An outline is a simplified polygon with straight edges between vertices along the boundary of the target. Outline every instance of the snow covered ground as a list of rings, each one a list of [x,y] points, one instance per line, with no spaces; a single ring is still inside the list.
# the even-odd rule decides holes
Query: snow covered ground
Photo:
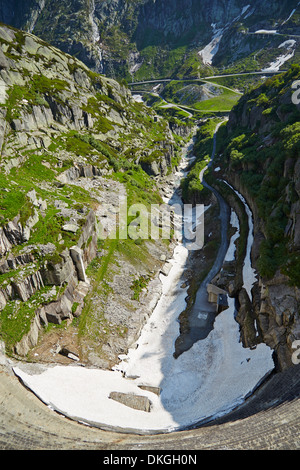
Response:
[[[55,366],[35,375],[31,375],[15,367],[15,372],[38,397],[52,408],[73,419],[107,428],[111,426],[130,430],[153,431],[171,431],[193,424],[202,419],[223,414],[242,402],[246,396],[269,371],[274,367],[269,348],[261,344],[254,350],[244,349],[239,342],[239,329],[233,315],[234,311],[233,300],[230,298],[230,308],[217,317],[214,329],[206,339],[198,342],[188,351],[175,360],[168,346],[173,343],[171,332],[163,319],[152,319],[143,332],[138,349],[130,351],[125,365],[128,373],[133,373],[141,376],[135,380],[125,379],[119,371],[105,371],[97,369],[88,369],[77,366]],[[129,408],[108,398],[110,391],[118,391],[148,396],[153,404],[150,413]],[[140,389],[139,384],[159,385],[162,391],[160,396]],[[178,301],[171,309],[169,305],[167,310],[171,316],[178,313],[176,306],[180,306]]]
[[[189,250],[180,242],[175,248],[173,257],[170,261],[172,266],[168,276],[160,275],[162,286],[162,295],[151,316],[143,329],[136,347],[129,350],[127,355],[120,357],[120,362],[110,371],[83,367],[77,364],[69,366],[52,366],[48,367],[37,364],[24,365],[20,364],[14,368],[15,374],[21,378],[24,384],[51,408],[73,419],[105,429],[111,428],[135,432],[168,432],[181,429],[203,420],[222,415],[243,402],[245,398],[274,367],[271,349],[262,343],[252,350],[243,348],[240,339],[239,327],[234,317],[235,312],[234,299],[229,299],[229,308],[218,315],[215,321],[214,328],[206,338],[195,343],[192,348],[180,355],[176,360],[173,356],[175,341],[179,334],[178,316],[186,308],[187,287],[183,287],[183,275]],[[109,398],[111,391],[146,396],[151,400],[151,412],[146,412],[132,409]],[[152,392],[141,389],[140,385],[160,388],[161,392],[159,396]],[[252,272],[249,250],[244,264]],[[252,245],[251,233],[247,242]],[[231,250],[226,256],[232,256]]]
[[[241,13],[229,23],[228,23],[222,28],[217,28],[216,23],[212,23],[211,26],[213,31],[213,35],[211,41],[201,50],[198,53],[202,60],[205,65],[212,65],[213,58],[217,53],[219,49],[220,42],[225,32],[229,26],[237,21],[244,16],[246,12],[248,12],[244,19],[252,14],[254,10],[249,12],[250,4],[242,8]]]
[[[270,30],[260,29],[262,30],[258,30],[254,33],[257,34],[271,34],[273,35],[278,34],[277,30]]]
[[[73,419],[107,429],[112,427],[130,431],[153,432],[168,432],[180,429],[213,416],[220,416],[241,403],[267,373],[274,369],[272,351],[262,343],[254,350],[243,348],[239,340],[239,327],[234,318],[234,300],[229,298],[229,309],[221,313],[216,319],[214,328],[206,339],[195,343],[191,349],[174,360],[174,342],[179,333],[178,316],[185,306],[186,289],[181,288],[181,275],[184,269],[187,253],[184,247],[178,245],[172,261],[173,266],[168,276],[162,276],[163,294],[151,317],[143,330],[136,349],[131,349],[113,371],[86,368],[78,366],[58,366],[41,369],[37,367],[33,375],[21,366],[14,368],[15,372],[29,388],[45,403],[53,409]],[[111,391],[123,392],[146,396],[150,399],[152,405],[150,413],[132,409],[110,399],[109,395]],[[149,385],[161,388],[161,396],[139,389],[138,385]]]
[[[289,16],[282,24],[283,25],[287,23],[292,17],[296,11],[298,6],[300,5],[300,2],[298,2],[297,7],[294,9],[292,11]]]
[[[138,94],[133,94],[132,96],[135,101],[138,102],[143,103],[143,99],[142,95]]]
[[[237,228],[235,233],[231,238],[228,250],[224,260],[226,262],[232,261],[235,259],[235,255],[236,249],[235,241],[239,238],[240,234],[239,220],[235,211],[231,210],[231,216],[230,223],[233,228]]]

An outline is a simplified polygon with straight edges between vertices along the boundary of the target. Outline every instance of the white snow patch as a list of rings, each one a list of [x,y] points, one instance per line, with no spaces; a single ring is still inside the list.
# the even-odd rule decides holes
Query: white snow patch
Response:
[[[254,234],[253,229],[254,229],[253,222],[252,213],[244,197],[234,188],[228,183],[224,181],[237,195],[240,199],[243,202],[248,219],[248,225],[249,229],[248,233],[246,254],[244,262],[243,271],[243,279],[244,283],[243,286],[246,290],[248,294],[250,300],[252,300],[252,288],[256,281],[257,283],[257,277],[254,268],[252,267],[251,256],[251,251],[253,243],[254,238]]]
[[[162,287],[162,295],[151,316],[142,331],[136,348],[129,350],[127,355],[120,356],[120,362],[111,371],[81,367],[80,365],[50,367],[31,364],[30,374],[22,364],[14,368],[15,374],[48,406],[66,416],[81,422],[104,428],[116,428],[144,432],[158,431],[167,432],[178,430],[204,419],[210,419],[224,414],[243,402],[245,398],[274,368],[271,349],[263,343],[252,350],[244,348],[240,340],[239,326],[234,317],[235,312],[234,299],[228,298],[229,308],[216,317],[214,328],[205,339],[197,342],[188,350],[175,359],[173,355],[175,342],[179,334],[178,316],[186,307],[187,287],[182,288],[182,275],[186,266],[188,251],[182,244],[178,244],[170,261],[172,268],[167,276],[160,276]],[[151,409],[149,413],[130,408],[109,398],[111,391],[136,394],[148,397],[151,402]],[[160,387],[161,392],[160,396],[145,390],[139,389],[139,385]],[[253,226],[250,226],[248,241],[247,259],[253,242],[252,234]],[[245,268],[252,272],[251,266],[245,261]],[[248,215],[251,220],[251,212],[244,201]],[[245,283],[248,279],[248,273],[244,270]],[[232,216],[232,223],[236,225],[236,220]],[[183,165],[180,170],[184,171]]]
[[[134,94],[136,95],[132,95],[133,99],[137,102],[143,103],[143,99],[142,95],[138,94]]]
[[[258,30],[254,33],[257,34],[278,34],[277,30],[268,30],[260,29],[262,30]]]
[[[129,70],[129,73],[132,74],[133,74],[139,70],[143,64],[143,60],[142,62],[134,64]]]
[[[161,86],[160,82],[159,84],[153,87],[152,92],[155,93],[158,91]]]
[[[289,60],[294,56],[295,52],[295,50],[292,51],[280,56],[274,61],[266,68],[262,69],[263,72],[274,71],[279,71],[283,64]]]
[[[295,49],[294,48],[296,44],[296,40],[290,39],[292,40],[287,40],[282,43],[277,47],[280,49],[287,49],[286,53],[281,55],[266,68],[262,69],[262,71],[279,71],[283,64],[289,60],[293,57],[295,53]]]
[[[282,24],[283,25],[289,21],[292,17],[296,11],[296,9],[293,9],[290,15],[289,16]],[[297,6],[299,6],[299,4],[300,2],[299,2]]]
[[[296,43],[296,40],[289,40],[285,41],[277,47],[280,48],[285,48],[290,49],[294,47]]]
[[[213,58],[217,53],[219,49],[220,42],[226,29],[232,24],[239,20],[249,9],[251,6],[250,4],[244,7],[243,6],[241,13],[223,28],[218,29],[216,23],[210,23],[213,30],[213,35],[210,43],[206,45],[203,49],[198,52],[199,56],[202,58],[204,65],[212,65]],[[254,11],[248,13],[245,18],[251,15]]]
[[[250,4],[248,5],[244,7],[243,7],[241,15],[242,17],[246,11],[252,6]]]
[[[236,249],[235,241],[239,238],[240,234],[239,220],[237,215],[235,211],[231,210],[231,216],[230,223],[233,228],[237,228],[235,233],[231,238],[228,250],[225,257],[225,262],[232,261],[235,259],[235,255]]]
[[[254,13],[255,9],[255,7],[253,7],[247,14],[244,18],[244,20],[250,17]]]
[[[211,65],[214,57],[218,51],[219,49],[219,44],[223,36],[224,30],[225,29],[216,29],[216,25],[212,23],[213,32],[213,36],[211,42],[204,47],[203,49],[198,52],[199,55],[202,59],[204,64],[209,65]]]

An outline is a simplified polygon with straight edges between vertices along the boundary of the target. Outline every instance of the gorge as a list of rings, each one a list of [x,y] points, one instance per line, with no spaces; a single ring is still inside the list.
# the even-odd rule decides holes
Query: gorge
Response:
[[[24,436],[29,436],[30,422],[15,424],[18,408],[25,417],[25,404],[41,409],[32,440],[36,448],[59,446],[53,437],[37,443],[47,429],[39,422],[50,407],[52,436],[60,435],[64,447],[69,426],[83,443],[81,428],[83,423],[94,429],[87,432],[89,446],[113,446],[184,445],[179,436],[184,435],[189,446],[202,446],[201,439],[210,428],[218,434],[220,447],[227,425],[237,430],[252,419],[256,430],[263,429],[260,412],[272,422],[272,414],[279,417],[269,436],[276,436],[273,443],[261,437],[262,447],[297,447],[300,378],[297,349],[300,328],[299,263],[299,103],[295,91],[300,79],[298,60],[299,3],[255,2],[234,3],[225,11],[218,0],[200,8],[196,1],[185,0],[186,13],[179,15],[179,2],[142,1],[84,2],[70,3],[68,15],[55,1],[24,2],[22,8],[15,2],[0,2],[2,19],[14,25],[0,24],[0,147],[0,385],[1,393],[0,446],[5,447],[5,434],[13,436],[7,446],[28,447],[13,429],[25,428]],[[191,233],[203,228],[203,247],[193,251],[175,228],[186,222],[171,207],[189,205],[189,216],[200,205],[203,209]],[[161,234],[166,223],[149,215],[152,207],[171,208],[170,236],[153,238],[138,231],[144,207],[147,221]],[[120,208],[125,200],[130,208],[123,228]],[[55,7],[57,11],[52,27],[47,27]],[[59,429],[61,415],[71,419]],[[139,235],[123,237],[122,229]],[[269,17],[260,13],[268,5]],[[277,435],[283,426],[285,434]]]

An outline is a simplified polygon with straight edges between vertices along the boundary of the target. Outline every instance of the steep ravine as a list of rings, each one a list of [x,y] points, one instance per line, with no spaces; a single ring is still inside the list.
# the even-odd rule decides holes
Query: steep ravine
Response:
[[[221,123],[216,126],[213,139],[213,146],[211,158],[207,166],[200,173],[199,178],[203,185],[212,192],[216,199],[219,213],[218,217],[220,221],[220,243],[217,251],[215,255],[215,259],[208,273],[198,289],[195,298],[193,305],[189,310],[188,315],[188,319],[185,321],[186,325],[181,328],[181,333],[176,342],[176,357],[183,352],[189,349],[197,341],[205,339],[213,327],[216,315],[216,310],[215,305],[209,304],[208,299],[207,286],[215,277],[221,269],[227,252],[229,243],[228,239],[229,207],[217,190],[206,183],[203,175],[206,169],[212,165],[215,156],[217,133]]]

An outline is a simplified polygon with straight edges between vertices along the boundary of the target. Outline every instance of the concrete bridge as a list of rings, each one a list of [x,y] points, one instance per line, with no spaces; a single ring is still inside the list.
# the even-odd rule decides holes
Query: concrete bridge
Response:
[[[300,365],[295,366],[283,373],[275,374],[262,386],[241,406],[226,416],[198,428],[176,433],[145,436],[107,432],[96,428],[88,427],[67,419],[52,411],[22,385],[14,375],[4,366],[0,366],[0,450],[123,450],[154,450],[180,450],[184,451],[195,450],[298,450],[300,446]]]

